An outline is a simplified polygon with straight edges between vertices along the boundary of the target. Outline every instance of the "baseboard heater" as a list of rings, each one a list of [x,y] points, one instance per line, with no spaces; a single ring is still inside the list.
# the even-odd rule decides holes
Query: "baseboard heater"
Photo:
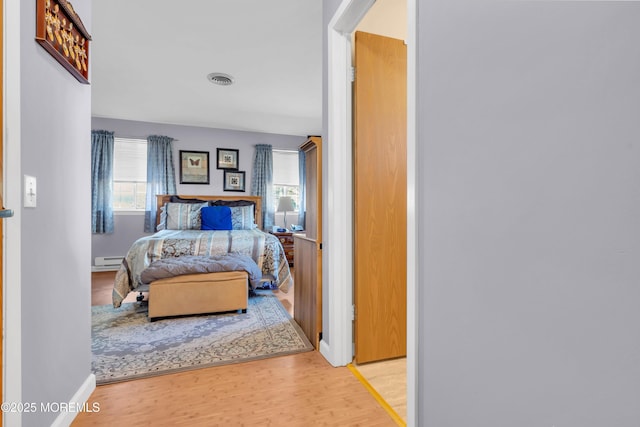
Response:
[[[105,257],[96,257],[94,260],[94,266],[92,267],[92,271],[117,271],[119,268],[124,258],[123,256],[109,256]]]

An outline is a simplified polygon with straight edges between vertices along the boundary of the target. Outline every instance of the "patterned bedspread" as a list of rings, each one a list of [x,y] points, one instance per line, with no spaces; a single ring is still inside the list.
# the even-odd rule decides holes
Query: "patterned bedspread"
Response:
[[[276,236],[257,230],[210,231],[206,230],[162,230],[153,235],[138,239],[129,250],[119,270],[116,275],[113,292],[113,307],[120,307],[123,299],[131,292],[143,284],[140,279],[141,272],[158,259],[188,255],[209,256],[230,253],[237,253],[249,256],[254,260],[265,276],[273,278],[281,291],[287,292],[293,283],[288,264],[281,243]]]

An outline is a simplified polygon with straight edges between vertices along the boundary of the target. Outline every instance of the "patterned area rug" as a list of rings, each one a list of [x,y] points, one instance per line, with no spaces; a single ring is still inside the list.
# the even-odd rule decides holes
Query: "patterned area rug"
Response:
[[[271,291],[261,290],[249,299],[249,306],[245,314],[237,312],[163,319],[152,322],[148,320],[146,308],[141,307],[136,303],[125,303],[118,310],[109,305],[92,307],[92,368],[98,384],[104,384],[206,367],[241,362],[313,350],[312,346],[300,328],[292,319]]]

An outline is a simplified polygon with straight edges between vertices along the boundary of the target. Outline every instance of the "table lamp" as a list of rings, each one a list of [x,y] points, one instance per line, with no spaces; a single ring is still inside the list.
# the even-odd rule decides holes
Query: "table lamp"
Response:
[[[277,212],[283,212],[284,214],[284,226],[285,230],[287,228],[286,219],[286,213],[289,211],[294,211],[294,202],[292,198],[287,196],[283,196],[279,198],[277,209]]]

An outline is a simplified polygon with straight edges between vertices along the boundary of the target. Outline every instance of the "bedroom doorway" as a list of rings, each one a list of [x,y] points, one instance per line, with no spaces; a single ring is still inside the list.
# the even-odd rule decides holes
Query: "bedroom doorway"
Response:
[[[352,207],[340,203],[346,200],[353,200],[352,184],[353,166],[352,137],[353,133],[351,64],[353,33],[372,6],[381,2],[372,0],[342,0],[328,25],[328,140],[331,145],[326,158],[327,170],[327,191],[325,195],[333,215],[326,218],[326,241],[344,242],[326,253],[326,263],[332,266],[323,272],[327,275],[326,286],[326,305],[332,308],[333,316],[329,316],[323,326],[329,339],[321,343],[321,353],[335,366],[345,365],[351,362],[353,355],[353,333],[351,323],[354,298],[352,286],[347,290],[343,283],[353,283],[353,246],[354,216]],[[416,223],[415,202],[416,171],[415,158],[415,131],[416,43],[417,0],[407,0],[402,8],[406,10],[407,46],[407,120],[406,219],[406,230],[415,230]],[[406,355],[406,388],[407,420],[410,425],[416,418],[417,385],[415,379],[417,368],[417,340],[416,329],[418,314],[416,303],[416,241],[412,232],[406,234],[406,324],[407,330]]]

